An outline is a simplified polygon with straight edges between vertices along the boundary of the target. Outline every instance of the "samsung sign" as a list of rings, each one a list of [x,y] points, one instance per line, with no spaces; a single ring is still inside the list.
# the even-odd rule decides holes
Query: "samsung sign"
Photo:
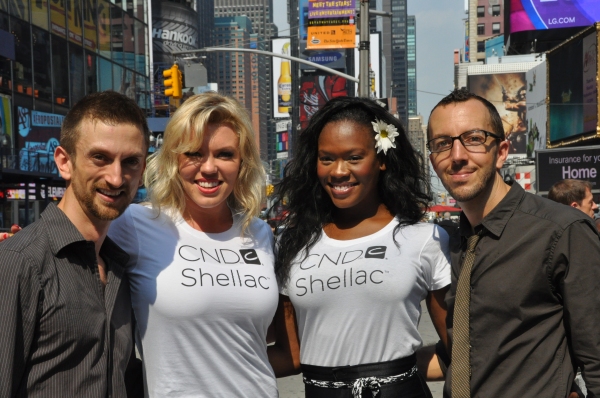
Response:
[[[542,150],[536,151],[536,168],[538,187],[538,193],[547,193],[553,184],[562,179],[577,179],[589,181],[592,185],[594,193],[600,193],[600,146],[583,147],[564,149]]]
[[[316,63],[322,65],[326,65],[337,61],[343,57],[343,54],[339,52],[322,52],[317,54],[311,55],[308,57],[308,61]]]

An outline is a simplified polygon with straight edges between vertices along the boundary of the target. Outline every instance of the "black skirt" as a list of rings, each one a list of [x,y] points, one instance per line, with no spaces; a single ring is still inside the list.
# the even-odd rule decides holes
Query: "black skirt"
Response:
[[[352,386],[358,379],[371,377],[382,378],[406,374],[406,376],[389,383],[380,383],[377,398],[432,398],[431,393],[423,377],[417,372],[411,371],[416,364],[416,357],[414,354],[409,357],[386,362],[338,367],[324,367],[309,365],[301,365],[305,383],[305,398],[353,398]],[[362,390],[361,398],[370,398],[374,396],[372,388],[368,386],[369,383],[362,383],[367,384]],[[326,382],[346,382],[337,384],[347,384],[341,387],[321,386],[335,384]],[[313,384],[320,384],[319,386]]]

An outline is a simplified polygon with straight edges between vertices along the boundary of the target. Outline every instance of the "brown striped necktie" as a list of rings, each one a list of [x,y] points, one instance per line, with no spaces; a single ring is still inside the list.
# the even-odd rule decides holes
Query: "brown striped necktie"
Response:
[[[470,380],[471,376],[470,355],[470,330],[469,325],[471,278],[471,274],[475,256],[475,248],[480,238],[480,234],[476,234],[469,237],[467,243],[467,250],[461,271],[459,277],[457,286],[453,319],[452,371],[451,386],[452,394],[452,398],[470,398]]]

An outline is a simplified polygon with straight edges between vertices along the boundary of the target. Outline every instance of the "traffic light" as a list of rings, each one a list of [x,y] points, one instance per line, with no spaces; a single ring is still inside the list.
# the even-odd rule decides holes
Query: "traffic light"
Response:
[[[165,90],[164,92],[165,96],[170,97],[177,99],[182,98],[182,75],[179,69],[177,63],[169,69],[163,71],[163,75],[165,78],[164,82]]]
[[[266,187],[266,194],[267,196],[271,196],[274,192],[274,186],[272,184],[268,184]]]

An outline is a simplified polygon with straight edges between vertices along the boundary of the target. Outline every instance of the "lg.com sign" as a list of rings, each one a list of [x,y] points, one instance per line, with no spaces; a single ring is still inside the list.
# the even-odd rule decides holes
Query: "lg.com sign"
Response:
[[[556,182],[563,179],[574,179],[587,180],[592,184],[594,192],[600,192],[600,146],[591,146],[572,149],[536,150],[536,167],[538,186],[538,193],[547,193],[552,185]]]

